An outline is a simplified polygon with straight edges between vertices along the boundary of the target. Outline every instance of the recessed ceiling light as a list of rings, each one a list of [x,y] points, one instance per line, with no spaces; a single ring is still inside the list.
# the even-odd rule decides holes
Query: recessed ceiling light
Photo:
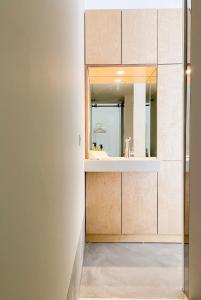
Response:
[[[122,79],[121,78],[117,78],[116,80],[115,78],[115,82],[122,82]]]
[[[118,75],[124,75],[125,73],[125,71],[123,70],[119,70],[115,73]]]

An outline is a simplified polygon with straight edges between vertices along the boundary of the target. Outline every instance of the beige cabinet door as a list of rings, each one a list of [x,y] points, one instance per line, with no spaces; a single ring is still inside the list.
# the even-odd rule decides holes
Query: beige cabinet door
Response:
[[[183,63],[183,16],[182,9],[163,9],[158,11],[158,64],[164,64]]]
[[[157,234],[157,173],[136,173],[131,172],[127,173],[122,173],[122,234],[134,234],[138,235],[149,234]]]
[[[182,233],[183,221],[182,223],[183,217],[183,170],[183,162],[172,161],[168,161],[164,162],[161,161],[159,174],[158,177],[158,234],[175,235],[181,235]]]
[[[157,107],[157,155],[159,159],[164,160],[183,160],[183,94],[183,65],[158,65],[158,84]]]
[[[85,12],[85,46],[86,60],[86,64],[121,64],[121,10],[90,10]]]
[[[87,234],[121,234],[121,173],[87,173],[86,176],[86,228]]]
[[[157,64],[157,10],[123,10],[122,13],[122,64]]]

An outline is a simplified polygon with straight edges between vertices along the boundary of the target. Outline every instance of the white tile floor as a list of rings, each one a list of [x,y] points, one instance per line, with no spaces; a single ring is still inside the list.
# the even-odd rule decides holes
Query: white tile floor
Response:
[[[83,271],[80,290],[80,298],[109,298],[150,299],[183,299],[182,286],[182,245],[178,244],[148,244],[110,243],[106,244],[102,243],[86,244]]]

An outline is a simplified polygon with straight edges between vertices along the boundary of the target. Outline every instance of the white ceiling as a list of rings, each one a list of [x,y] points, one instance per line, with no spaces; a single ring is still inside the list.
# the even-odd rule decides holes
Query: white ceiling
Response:
[[[131,8],[135,9],[148,8],[181,8],[182,6],[183,0],[85,0],[85,9],[127,9]]]

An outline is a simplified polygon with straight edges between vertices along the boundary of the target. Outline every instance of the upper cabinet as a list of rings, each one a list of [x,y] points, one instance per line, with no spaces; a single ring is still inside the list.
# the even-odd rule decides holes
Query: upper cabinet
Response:
[[[123,10],[122,13],[122,64],[157,64],[157,10]]]
[[[94,10],[92,11],[86,11],[85,18],[85,35],[86,57],[86,64],[121,64],[121,10]]]
[[[130,10],[92,10],[86,11],[85,18],[85,42],[86,64],[96,65],[101,64],[107,65],[118,64],[142,64],[146,65],[163,64],[179,64],[183,63],[183,16],[182,9],[132,9]]]
[[[183,18],[182,9],[163,9],[158,11],[158,64],[166,64],[183,63]]]

